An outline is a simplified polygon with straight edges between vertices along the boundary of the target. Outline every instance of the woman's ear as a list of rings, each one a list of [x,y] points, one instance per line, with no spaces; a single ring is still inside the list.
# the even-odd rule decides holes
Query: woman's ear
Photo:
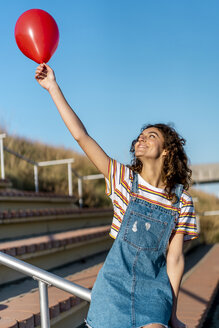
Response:
[[[165,149],[163,149],[162,156],[166,156],[168,153],[169,152]]]

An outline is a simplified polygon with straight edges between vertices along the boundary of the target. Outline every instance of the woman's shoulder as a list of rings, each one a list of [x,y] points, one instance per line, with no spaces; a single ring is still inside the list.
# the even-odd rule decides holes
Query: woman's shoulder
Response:
[[[193,206],[193,199],[191,195],[187,190],[183,189],[180,201],[183,207],[184,206]]]
[[[187,201],[188,201],[192,200],[192,196],[191,195],[187,190],[183,189],[182,192],[182,198]]]
[[[112,171],[108,173],[113,176],[115,177],[113,178],[117,178],[119,181],[120,182],[127,181],[125,182],[131,183],[133,180],[133,172],[129,165],[120,163],[120,162],[115,159],[110,159],[110,166],[109,170]]]

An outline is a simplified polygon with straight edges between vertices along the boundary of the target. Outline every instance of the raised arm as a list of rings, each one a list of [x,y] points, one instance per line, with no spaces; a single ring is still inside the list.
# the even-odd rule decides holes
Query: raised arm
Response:
[[[41,64],[37,67],[35,77],[39,84],[49,92],[62,118],[70,132],[74,138],[90,159],[101,173],[103,173],[105,177],[108,177],[108,168],[109,158],[102,148],[98,145],[94,139],[90,137],[85,128],[83,124],[79,118],[67,102],[63,94],[56,81],[54,72],[47,64]]]

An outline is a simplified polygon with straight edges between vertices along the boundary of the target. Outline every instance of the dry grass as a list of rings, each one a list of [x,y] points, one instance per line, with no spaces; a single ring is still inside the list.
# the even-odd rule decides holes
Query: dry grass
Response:
[[[7,135],[7,137],[4,141],[4,145],[10,149],[36,162],[60,159],[73,158],[76,161],[72,164],[72,168],[80,175],[96,174],[99,173],[92,163],[88,160],[86,156],[81,155],[69,149],[62,147],[55,147],[15,136]],[[5,172],[6,176],[12,183],[14,188],[24,190],[35,190],[34,181],[34,174],[33,165],[26,162],[5,151],[4,153],[5,159]],[[44,191],[64,194],[68,194],[68,186],[67,165],[56,165],[58,166],[43,167],[39,167],[38,173],[39,175],[39,190]],[[105,184],[104,179],[83,182],[84,205],[90,207],[109,206],[111,202],[110,202],[105,194]],[[77,178],[73,175],[73,193],[77,196],[78,191]]]
[[[204,243],[214,243],[219,242],[219,214],[217,217],[216,215],[212,216],[206,216],[202,215],[204,211],[208,211],[219,210],[219,200],[215,195],[206,193],[202,191],[194,189],[191,189],[190,192],[194,199],[197,198],[198,200],[195,204],[196,211],[199,215],[200,219],[201,233],[201,237]]]

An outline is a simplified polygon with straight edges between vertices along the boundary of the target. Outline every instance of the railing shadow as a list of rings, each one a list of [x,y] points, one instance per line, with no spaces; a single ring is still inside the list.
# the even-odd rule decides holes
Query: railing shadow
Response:
[[[191,297],[201,303],[205,305],[209,304],[208,303],[208,301],[207,301],[201,297],[193,293],[188,290],[187,290],[182,287],[180,288],[180,292],[181,292],[185,294],[190,297]]]
[[[0,304],[0,311],[4,310],[5,309],[9,307],[3,304]]]

